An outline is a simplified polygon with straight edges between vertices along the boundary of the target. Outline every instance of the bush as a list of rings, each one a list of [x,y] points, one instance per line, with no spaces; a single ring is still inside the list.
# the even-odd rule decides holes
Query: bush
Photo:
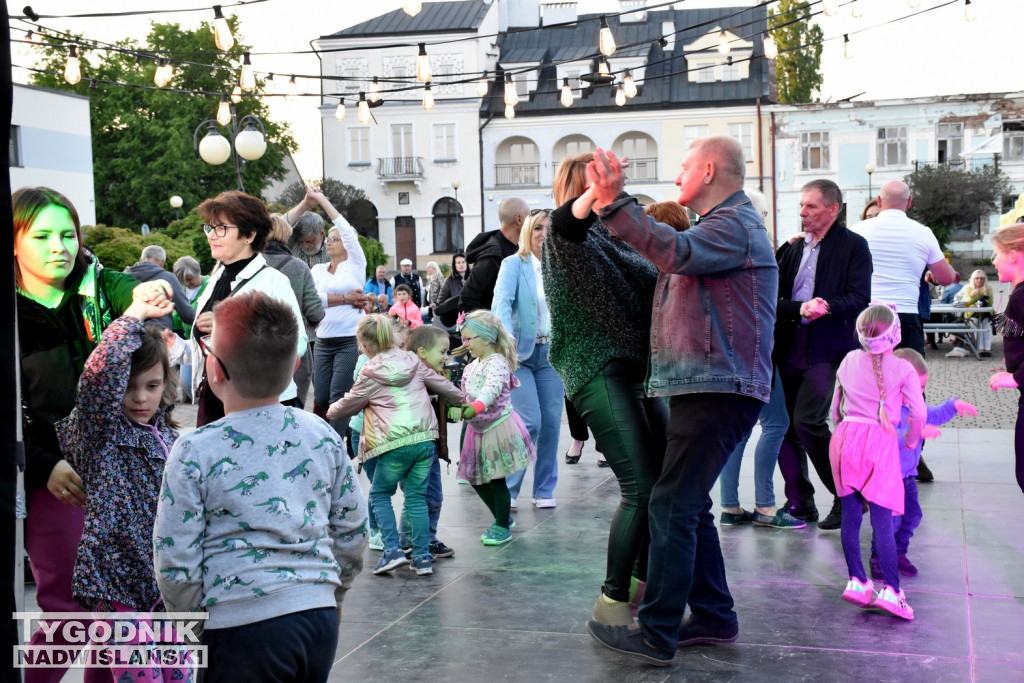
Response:
[[[157,245],[163,247],[167,253],[166,266],[169,270],[177,259],[185,255],[195,255],[194,242],[185,235],[176,239],[161,232],[152,232],[145,236],[127,229],[100,225],[83,229],[85,233],[84,244],[95,252],[101,264],[105,267],[121,271],[139,261],[143,248],[149,245]],[[206,252],[208,257],[209,251],[207,246]]]
[[[385,264],[389,257],[384,251],[383,244],[377,241],[359,234],[358,238],[361,246],[366,257],[366,270],[365,277],[368,279],[373,276],[377,266]]]

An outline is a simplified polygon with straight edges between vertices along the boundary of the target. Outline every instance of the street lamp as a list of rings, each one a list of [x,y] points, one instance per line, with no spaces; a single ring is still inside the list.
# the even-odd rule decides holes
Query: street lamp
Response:
[[[176,215],[176,220],[180,220],[180,209],[183,205],[183,201],[181,197],[177,195],[170,196],[169,202],[170,206],[175,209]]]
[[[871,176],[875,171],[875,166],[870,163],[865,166],[865,170],[868,176],[869,183],[869,202],[873,197]]]
[[[454,191],[454,198],[457,203],[458,201],[458,189],[461,187],[461,183],[457,180],[451,181],[451,186]]]
[[[256,116],[251,114],[238,119],[234,104],[224,98],[220,106],[229,105],[230,117],[228,123],[221,124],[230,132],[230,139],[234,141],[233,149],[238,189],[244,192],[242,173],[243,160],[254,161],[260,159],[266,151],[267,144],[264,123]],[[205,162],[212,165],[221,165],[232,155],[232,146],[228,139],[222,136],[218,128],[218,120],[210,120],[201,122],[194,132],[193,141],[194,147]],[[205,125],[206,133],[200,141],[199,136]]]

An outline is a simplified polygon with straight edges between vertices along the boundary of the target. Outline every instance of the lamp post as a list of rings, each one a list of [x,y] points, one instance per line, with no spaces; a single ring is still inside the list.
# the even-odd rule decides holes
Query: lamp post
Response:
[[[873,198],[872,183],[871,179],[872,175],[875,171],[875,166],[870,163],[865,166],[865,170],[868,176],[869,194],[869,201]]]
[[[455,201],[458,202],[458,190],[461,186],[461,183],[457,180],[451,181],[451,187],[453,188]]]
[[[175,220],[180,220],[180,209],[183,205],[183,201],[181,197],[177,195],[170,196],[169,202],[170,206],[175,209],[176,216]]]
[[[261,119],[254,115],[247,115],[238,120],[235,106],[225,96],[222,100],[217,119],[204,121],[196,128],[193,138],[194,147],[205,162],[214,165],[223,164],[233,154],[239,191],[244,191],[242,172],[243,160],[254,161],[262,157],[267,147],[265,127]],[[220,134],[218,124],[227,129],[234,144]],[[199,136],[205,125],[206,133],[200,141]],[[230,112],[229,117],[222,116],[226,111]]]

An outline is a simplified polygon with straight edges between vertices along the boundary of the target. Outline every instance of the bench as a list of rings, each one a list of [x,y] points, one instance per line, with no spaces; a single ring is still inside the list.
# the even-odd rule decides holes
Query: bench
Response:
[[[968,325],[966,322],[958,323],[933,323],[925,322],[923,325],[924,334],[933,333],[940,335],[952,334],[958,338],[972,353],[977,360],[981,360],[977,342],[977,335],[985,330],[981,328]]]

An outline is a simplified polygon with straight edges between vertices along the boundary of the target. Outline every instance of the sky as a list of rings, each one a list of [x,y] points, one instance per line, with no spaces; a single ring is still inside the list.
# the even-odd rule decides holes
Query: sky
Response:
[[[851,18],[851,0],[838,0],[839,14],[815,17],[824,30],[822,101],[850,98],[869,100],[919,96],[1024,91],[1019,42],[1020,27],[1024,27],[1024,0],[971,0],[978,18],[967,23],[962,0],[922,0],[917,9],[910,9],[906,0],[854,0],[864,8],[862,18]],[[310,41],[402,6],[402,0],[270,0],[240,7],[225,7],[225,13],[238,15],[242,33],[255,52],[294,52],[310,50]],[[124,18],[40,19],[41,27],[82,32],[86,37],[112,42],[128,36],[144,40],[152,21],[176,22],[188,27],[213,19],[212,8],[200,11],[164,13]],[[289,123],[301,149],[294,157],[303,179],[321,178],[322,168],[319,98],[307,97],[288,102],[271,97],[271,115]],[[205,5],[199,0],[66,0],[38,0],[31,5],[40,16],[108,12],[198,9]],[[316,55],[253,56],[254,69],[281,74],[318,74],[321,69]],[[618,11],[618,0],[579,0],[580,14]],[[741,6],[755,4],[749,0],[687,0],[676,4],[679,9],[707,6]],[[852,60],[843,56],[843,34],[848,34],[856,52]],[[12,18],[12,37],[21,37],[28,26]],[[27,82],[29,72],[15,67],[14,82]],[[12,46],[14,64],[29,63]],[[935,9],[886,25],[881,24],[931,8]],[[317,83],[310,81],[305,92],[318,92]],[[10,5],[12,15],[17,14],[17,5]]]

